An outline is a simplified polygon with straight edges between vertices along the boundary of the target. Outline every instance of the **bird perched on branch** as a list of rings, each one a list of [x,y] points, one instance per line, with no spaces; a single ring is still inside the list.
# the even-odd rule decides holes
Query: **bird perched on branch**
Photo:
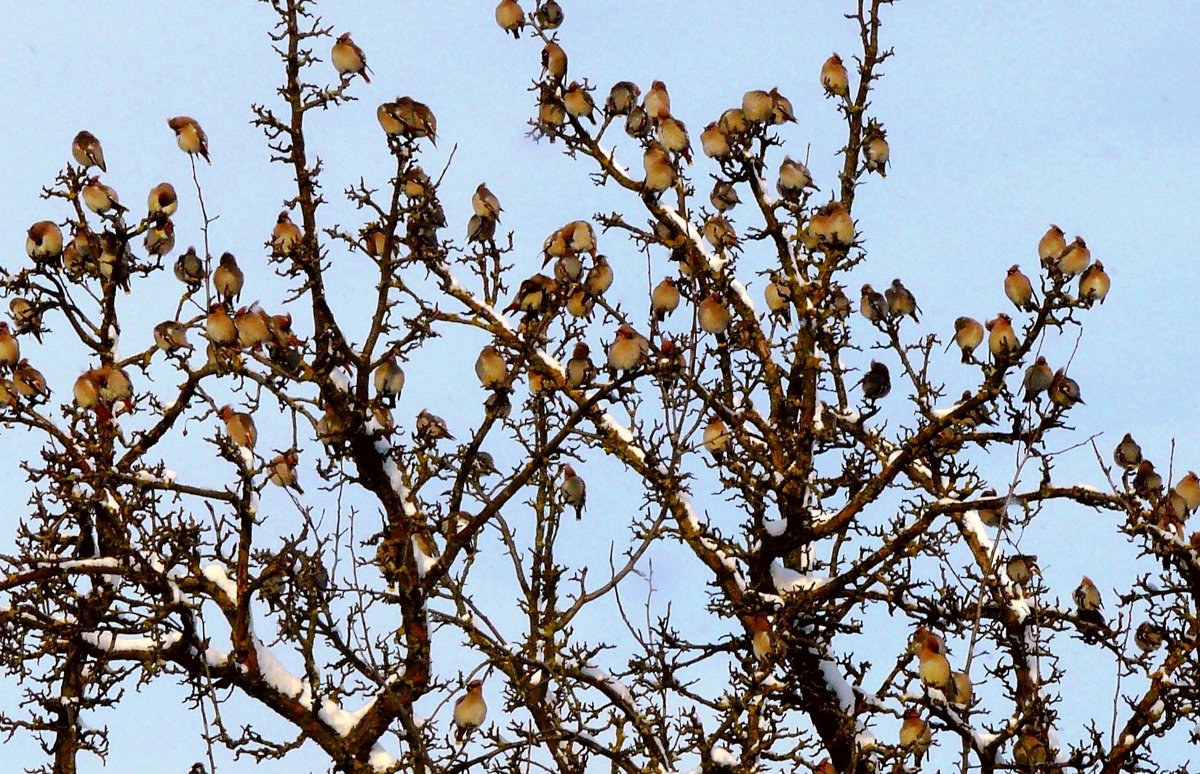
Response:
[[[1094,626],[1105,627],[1106,623],[1101,611],[1103,605],[1100,592],[1090,578],[1084,576],[1072,595],[1077,609],[1077,614],[1081,622]]]
[[[571,465],[567,464],[563,468],[563,481],[561,487],[564,502],[568,505],[574,507],[576,520],[581,520],[586,500],[586,485],[584,481],[575,471]]]
[[[985,336],[984,326],[975,319],[961,315],[954,322],[955,332],[953,343],[961,348],[962,356],[962,363],[969,363],[972,359],[974,350],[978,348]]]
[[[849,87],[848,72],[840,56],[835,52],[823,63],[820,74],[820,81],[827,95],[849,98]]]
[[[352,40],[350,32],[346,32],[340,35],[336,40],[331,50],[331,60],[337,71],[344,81],[354,74],[361,76],[365,83],[370,83],[369,72],[363,50]]]
[[[93,166],[97,167],[103,172],[107,172],[102,147],[97,137],[87,130],[81,130],[75,137],[72,144],[72,156],[85,170]]]
[[[212,164],[209,155],[207,135],[196,120],[187,116],[177,116],[168,120],[167,124],[175,133],[178,147],[190,155],[200,155],[207,163]]]
[[[482,694],[482,680],[472,680],[467,687],[467,692],[456,700],[453,712],[453,720],[456,727],[455,740],[461,744],[471,730],[480,726],[485,722],[487,714],[487,707]]]

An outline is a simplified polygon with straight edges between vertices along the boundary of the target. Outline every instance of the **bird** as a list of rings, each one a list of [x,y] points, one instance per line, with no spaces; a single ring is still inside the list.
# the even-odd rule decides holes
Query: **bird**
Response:
[[[491,390],[506,390],[509,373],[507,362],[494,345],[486,345],[481,351],[475,363],[475,372],[483,388]]]
[[[76,406],[85,411],[96,409],[100,406],[99,375],[97,369],[87,369],[77,378],[73,386],[73,399]]]
[[[1048,268],[1053,267],[1066,249],[1065,233],[1057,225],[1051,224],[1046,232],[1039,241],[1038,248],[1039,259],[1043,267]]]
[[[1134,637],[1136,645],[1145,653],[1149,653],[1158,649],[1162,644],[1165,638],[1166,633],[1163,627],[1156,625],[1149,621],[1144,621],[1136,628]]]
[[[402,133],[413,139],[427,137],[436,148],[436,135],[437,125],[436,118],[431,109],[425,104],[404,95],[389,105],[390,114],[403,126]]]
[[[563,106],[567,113],[575,118],[585,118],[595,125],[596,120],[593,115],[595,104],[591,94],[578,82],[572,81],[562,95]]]
[[[1175,484],[1175,490],[1184,501],[1189,512],[1193,512],[1200,508],[1200,479],[1195,472],[1189,471]]]
[[[1024,395],[1023,400],[1027,402],[1033,402],[1041,392],[1048,391],[1054,379],[1054,372],[1044,356],[1040,356],[1026,369],[1023,380]]]
[[[449,432],[447,423],[444,419],[424,409],[417,416],[415,424],[416,435],[423,441],[436,441],[442,439],[454,440],[454,436]]]
[[[887,319],[889,311],[887,302],[884,295],[874,290],[870,284],[864,284],[861,289],[859,310],[863,317],[873,323]]]
[[[514,0],[501,0],[495,10],[495,18],[499,26],[507,33],[511,33],[515,40],[519,38],[526,21],[524,12],[520,5]]]
[[[179,322],[169,320],[160,323],[155,326],[153,334],[156,345],[165,352],[172,353],[182,349],[193,349],[187,338],[187,328]]]
[[[1012,583],[1024,589],[1031,581],[1034,574],[1040,574],[1036,555],[1015,554],[1006,559],[1005,571],[1007,576]]]
[[[498,199],[490,190],[485,183],[480,183],[472,197],[472,205],[474,213],[481,218],[489,219],[498,222],[502,208]]]
[[[584,286],[580,284],[575,284],[568,292],[564,307],[571,316],[577,318],[584,318],[590,315],[594,307],[594,299]]]
[[[660,80],[654,80],[643,101],[643,106],[650,119],[658,121],[671,115],[671,106],[669,94],[664,82]]]
[[[1033,289],[1031,281],[1028,276],[1021,272],[1019,265],[1014,264],[1007,271],[1004,283],[1004,290],[1007,297],[1021,311],[1033,311],[1037,308],[1033,300]]]
[[[207,135],[196,120],[187,116],[177,116],[168,120],[168,125],[175,133],[178,147],[190,155],[200,155],[207,163],[211,164],[208,147],[208,140]]]
[[[590,347],[584,342],[577,342],[573,349],[571,357],[566,364],[567,383],[569,387],[577,389],[587,385],[593,377],[595,369],[590,359]]]
[[[708,333],[720,336],[726,332],[732,320],[732,316],[718,292],[713,291],[701,302],[697,310],[697,318],[701,329]]]
[[[103,172],[107,172],[103,151],[99,140],[90,131],[82,130],[74,138],[72,144],[72,155],[76,162],[82,166],[84,170],[94,166],[98,168]]]
[[[178,199],[174,187],[168,182],[162,182],[151,188],[147,197],[148,216],[157,219],[167,218],[173,215],[178,209]]]
[[[92,176],[82,188],[80,193],[87,207],[97,214],[103,215],[110,210],[115,210],[118,214],[127,211],[127,208],[120,204],[118,194],[112,187],[102,183],[98,176]]]
[[[701,148],[707,157],[715,159],[727,158],[732,152],[732,147],[728,136],[724,129],[715,121],[707,125],[700,135]]]
[[[666,151],[660,143],[654,142],[645,150],[643,157],[643,166],[645,174],[643,185],[643,190],[651,193],[658,194],[672,187],[677,179],[677,172],[669,160]]]
[[[849,83],[847,70],[840,56],[835,52],[823,63],[820,73],[820,81],[827,95],[849,98]]]
[[[761,614],[747,617],[746,623],[752,634],[751,643],[756,660],[761,661],[769,660],[773,654],[774,646],[771,635],[771,627],[770,620]]]
[[[20,349],[19,340],[15,337],[11,331],[7,321],[0,321],[0,366],[11,369],[20,361]]]
[[[373,382],[377,397],[394,404],[404,388],[405,375],[394,354],[389,354],[375,369],[373,375]]]
[[[789,122],[796,123],[795,115],[792,104],[788,98],[780,94],[777,87],[773,87],[769,93],[772,100],[772,124],[779,124]]]
[[[962,356],[962,362],[967,363],[971,361],[975,349],[982,343],[985,333],[984,326],[975,319],[961,315],[954,322],[955,332],[953,343],[961,348]]]
[[[21,297],[13,297],[9,303],[9,310],[17,334],[30,333],[41,343],[41,311],[28,300]]]
[[[1065,409],[1070,408],[1077,404],[1085,404],[1080,395],[1080,389],[1077,381],[1067,375],[1063,369],[1059,369],[1054,375],[1047,392],[1052,403]]]
[[[636,105],[626,114],[624,129],[627,135],[636,139],[642,139],[649,135],[652,128],[652,122],[645,108],[641,105]]]
[[[988,346],[994,360],[1005,358],[1016,352],[1020,346],[1015,332],[1011,323],[1011,319],[1007,314],[999,313],[996,318],[987,322],[985,327],[989,333]]]
[[[925,629],[925,636],[914,636],[910,644],[910,650],[914,652],[919,661],[918,674],[924,686],[939,690],[947,700],[953,701],[955,697],[955,687],[951,667],[945,654],[946,648],[940,637]]]
[[[1137,465],[1131,484],[1134,492],[1144,499],[1152,502],[1158,499],[1161,494],[1163,486],[1163,478],[1155,469],[1153,463],[1144,459]]]
[[[1030,771],[1042,771],[1048,760],[1048,754],[1045,746],[1039,738],[1039,730],[1032,726],[1028,726],[1019,733],[1014,744],[1013,760],[1017,767]]]
[[[27,232],[26,247],[27,255],[36,262],[57,259],[62,253],[64,245],[62,232],[58,225],[52,221],[39,221],[30,226]]]
[[[238,332],[234,319],[229,315],[227,305],[217,302],[210,307],[206,320],[205,337],[214,345],[218,347],[230,347],[238,341]]]
[[[105,365],[95,370],[97,388],[100,399],[109,405],[123,403],[127,411],[130,407],[133,396],[133,387],[127,373],[122,369],[113,365]]]
[[[543,274],[536,274],[521,282],[513,301],[503,311],[507,313],[519,310],[529,316],[535,315],[550,305],[559,288],[556,280]]]
[[[800,200],[807,189],[820,190],[813,182],[809,169],[802,163],[794,160],[786,155],[780,166],[776,186],[778,193],[786,200],[793,201]]]
[[[556,82],[561,82],[567,73],[568,65],[568,59],[564,50],[554,41],[549,41],[544,46],[541,53],[542,74],[551,78]],[[606,114],[610,112],[606,106]]]
[[[810,219],[809,226],[809,232],[813,239],[819,244],[844,247],[853,244],[855,233],[854,224],[847,209],[842,202],[834,200],[819,208]]]
[[[17,362],[11,373],[13,388],[20,397],[29,399],[31,403],[41,403],[48,399],[51,393],[45,378],[41,372],[29,364],[27,359],[23,358]]]
[[[289,256],[300,244],[302,237],[300,230],[296,224],[291,221],[289,212],[285,210],[280,212],[272,232],[272,246],[274,254],[281,256]]]
[[[872,361],[869,369],[858,384],[862,385],[864,398],[873,402],[881,399],[889,393],[891,388],[890,374],[886,365],[877,361]]]
[[[705,426],[702,437],[702,441],[706,450],[718,459],[722,456],[732,439],[725,423],[720,417],[714,414]]]
[[[1079,291],[1079,300],[1085,307],[1090,307],[1096,302],[1103,303],[1110,289],[1111,281],[1101,261],[1097,261],[1085,269],[1080,276]]]
[[[750,125],[740,107],[725,110],[718,119],[718,125],[731,140],[743,137],[749,131]]]
[[[467,692],[456,700],[453,711],[453,720],[456,727],[455,741],[461,744],[472,729],[480,726],[485,722],[487,714],[487,707],[482,694],[482,688],[483,684],[481,680],[473,680],[467,686]]]
[[[630,81],[619,81],[612,86],[605,103],[605,113],[609,116],[615,116],[619,115],[628,116],[638,105],[638,100],[641,94],[640,87]]]
[[[279,487],[293,489],[303,496],[304,492],[298,481],[296,470],[299,459],[297,451],[293,449],[279,454],[268,463],[269,481]]]
[[[773,115],[773,104],[771,96],[767,91],[759,89],[746,91],[742,99],[741,108],[746,120],[756,124],[764,122]]]
[[[680,120],[670,116],[661,120],[658,127],[658,137],[665,150],[678,154],[690,165],[692,160],[690,140],[685,124]]]
[[[1141,448],[1133,438],[1130,433],[1126,433],[1118,444],[1114,449],[1113,456],[1114,461],[1122,468],[1127,471],[1137,468],[1143,459]]]
[[[609,368],[615,371],[624,371],[634,369],[640,364],[644,351],[642,345],[642,340],[631,326],[624,324],[618,328],[616,337],[609,349],[607,361]]]
[[[1088,267],[1091,261],[1091,253],[1082,237],[1076,236],[1060,256],[1057,261],[1055,268],[1068,279],[1081,275]]]
[[[257,431],[252,417],[248,413],[235,411],[229,404],[218,409],[217,415],[224,422],[227,435],[232,442],[238,446],[253,449],[257,439]]]
[[[155,257],[162,257],[173,251],[175,244],[175,237],[174,226],[171,220],[167,219],[151,223],[146,230],[143,243],[148,254]]]
[[[198,288],[205,280],[207,276],[204,261],[197,253],[194,246],[190,246],[187,251],[178,257],[174,265],[174,273],[177,279],[192,289]]]
[[[369,72],[364,54],[361,48],[353,41],[349,32],[345,32],[337,38],[331,50],[331,60],[336,70],[344,81],[354,74],[360,75],[365,83],[370,83]]]
[[[704,238],[715,249],[722,252],[726,248],[736,247],[739,240],[732,226],[724,216],[718,213],[707,218],[703,225],[702,230]]]
[[[903,712],[903,720],[899,732],[899,742],[901,747],[914,753],[916,767],[920,769],[923,758],[931,743],[932,736],[928,724],[921,718],[917,709],[909,707]]]
[[[902,283],[900,279],[895,278],[885,292],[888,313],[891,318],[899,318],[907,315],[912,317],[915,323],[919,321],[918,313],[920,309],[912,293]]]
[[[1090,578],[1084,576],[1079,585],[1072,594],[1080,620],[1086,623],[1105,627],[1105,619],[1101,613],[1102,603],[1100,592]]]
[[[584,481],[576,472],[570,464],[565,464],[562,470],[563,481],[561,487],[564,502],[575,509],[575,520],[581,520],[586,498],[586,485]]]
[[[221,255],[218,266],[213,272],[212,276],[213,286],[223,302],[231,303],[239,298],[244,284],[244,273],[239,267],[235,256],[231,252],[226,252]]]
[[[556,0],[543,0],[535,11],[535,18],[543,29],[552,30],[558,28],[562,23],[564,19],[564,15],[561,7]]]
[[[249,308],[244,307],[237,310],[234,316],[234,322],[240,347],[247,350],[257,350],[263,345],[271,341],[273,337],[270,328],[270,316],[255,303]]]
[[[764,289],[764,299],[770,315],[774,318],[782,319],[785,325],[790,325],[791,319],[792,291],[785,278],[781,277],[778,272],[772,272],[769,280]]]
[[[953,678],[955,686],[955,694],[952,703],[958,706],[965,707],[971,704],[973,696],[973,684],[970,677],[966,672],[957,671],[953,673]]]
[[[876,125],[868,130],[863,143],[864,169],[869,172],[877,172],[885,179],[887,175],[887,165],[890,159],[890,148],[886,139],[886,134],[881,127]]]

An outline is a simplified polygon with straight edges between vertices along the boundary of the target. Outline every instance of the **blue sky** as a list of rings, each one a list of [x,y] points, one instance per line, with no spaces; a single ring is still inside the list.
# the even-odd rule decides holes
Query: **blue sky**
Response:
[[[912,3],[886,8],[881,40],[896,51],[874,93],[872,113],[888,127],[893,162],[887,180],[871,177],[854,210],[872,257],[847,285],[902,278],[924,309],[922,330],[947,337],[958,314],[986,319],[1010,309],[1000,283],[1009,264],[1035,269],[1037,240],[1051,221],[1084,238],[1114,279],[1106,305],[1089,313],[1072,369],[1088,404],[1071,412],[1079,441],[1095,433],[1104,455],[1129,430],[1163,469],[1174,437],[1177,470],[1200,467],[1200,443],[1179,432],[1200,420],[1189,353],[1195,346],[1189,298],[1200,280],[1193,153],[1200,117],[1192,87],[1200,78],[1193,45],[1198,11],[1190,4],[935,3]],[[272,17],[263,4],[13,4],[0,35],[8,77],[0,80],[0,103],[9,105],[0,156],[8,198],[0,214],[4,267],[15,268],[29,223],[60,213],[37,196],[68,160],[71,137],[85,127],[103,141],[111,183],[136,210],[151,184],[170,179],[186,202],[176,220],[179,247],[200,243],[187,163],[165,122],[173,114],[194,115],[208,132],[214,165],[199,170],[209,209],[221,216],[213,226],[214,252],[232,248],[241,257],[253,296],[276,301],[283,288],[257,259],[290,182],[283,166],[268,166],[262,137],[249,123],[251,101],[275,105],[280,68],[265,36]],[[326,3],[319,10],[336,32],[350,31],[367,55],[373,83],[351,89],[361,100],[311,120],[310,149],[324,161],[328,224],[362,222],[338,195],[361,177],[383,185],[391,168],[373,110],[401,93],[429,103],[438,116],[439,142],[423,164],[434,175],[457,146],[442,192],[453,237],[464,235],[471,191],[484,180],[504,203],[504,227],[516,231],[515,276],[532,273],[543,238],[565,221],[637,203],[590,187],[584,166],[525,136],[540,45],[506,38],[493,22],[491,5],[427,1],[383,4]],[[563,2],[568,19],[562,33],[573,77],[586,75],[594,84],[662,79],[693,135],[751,88],[779,87],[796,106],[798,123],[781,131],[792,157],[805,156],[823,190],[831,186],[843,130],[831,105],[822,98],[816,72],[830,52],[853,53],[857,30],[841,16],[849,3],[733,2],[622,2]],[[144,728],[176,701],[144,693],[108,722],[115,731],[110,770],[166,770],[144,756]],[[1067,598],[1080,572],[1104,562],[1111,568],[1107,589],[1128,581],[1132,550],[1119,539],[1088,541],[1044,567],[1059,596]],[[460,373],[433,367],[409,370],[409,395],[446,395],[470,371],[466,361]],[[1066,509],[1045,519],[1056,526],[1030,539],[1070,542],[1103,516]],[[64,391],[79,369],[76,361],[30,346],[31,357]],[[140,298],[127,309],[126,351],[147,343],[159,310],[144,319]],[[1091,450],[1085,447],[1062,458],[1063,478],[1101,483]],[[353,311],[363,289],[349,281],[333,292],[336,310]],[[943,366],[951,397],[969,385],[970,376],[949,358]],[[38,760],[29,745],[7,744],[5,758],[24,767]],[[1066,336],[1045,347],[1052,363],[1061,365],[1076,343]],[[298,757],[271,771],[321,770],[320,756]],[[641,258],[601,237],[602,250],[643,270]],[[183,710],[170,716],[188,746],[196,725]],[[350,279],[361,256],[333,256]],[[617,157],[635,167],[634,147],[622,140]],[[18,474],[9,455],[0,473],[14,486]],[[1013,465],[1005,458],[993,461],[1001,475]]]

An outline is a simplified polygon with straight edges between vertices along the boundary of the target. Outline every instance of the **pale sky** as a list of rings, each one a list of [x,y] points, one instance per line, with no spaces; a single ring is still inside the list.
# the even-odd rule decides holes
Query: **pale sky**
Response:
[[[1182,430],[1200,422],[1192,364],[1177,359],[1194,348],[1190,289],[1200,286],[1200,225],[1192,161],[1200,112],[1193,92],[1200,75],[1194,47],[1200,13],[1190,2],[1121,4],[902,2],[884,11],[883,44],[896,50],[874,92],[872,113],[887,125],[893,163],[886,181],[873,176],[861,190],[854,211],[871,257],[847,285],[903,279],[923,308],[922,329],[947,339],[959,314],[985,319],[1012,308],[1001,291],[1005,268],[1016,262],[1033,275],[1038,239],[1051,221],[1083,237],[1114,280],[1107,303],[1091,311],[1071,369],[1088,404],[1070,412],[1077,433],[1057,436],[1063,446],[1095,435],[1104,457],[1127,430],[1165,473],[1173,439],[1176,471],[1200,467],[1200,441]],[[236,251],[253,289],[245,295],[278,301],[281,287],[259,255],[289,188],[284,167],[269,165],[261,134],[249,124],[252,101],[275,106],[282,70],[265,37],[273,18],[262,3],[9,4],[0,38],[8,76],[0,80],[0,104],[8,105],[0,159],[8,197],[0,215],[7,270],[23,263],[24,232],[36,219],[62,219],[61,206],[37,198],[67,161],[73,134],[86,127],[103,141],[111,183],[136,211],[151,184],[170,179],[186,202],[176,219],[178,247],[200,243],[188,165],[165,121],[177,113],[196,117],[208,133],[213,164],[199,169],[208,208],[221,217],[213,226],[214,253]],[[484,180],[504,204],[503,228],[515,230],[514,278],[533,273],[544,237],[566,221],[639,203],[589,184],[590,167],[563,157],[558,146],[526,138],[541,45],[507,38],[494,22],[491,3],[412,1],[401,3],[325,3],[318,10],[335,32],[350,31],[367,56],[373,83],[352,88],[361,101],[311,118],[310,149],[325,162],[326,225],[362,223],[339,193],[362,177],[381,187],[392,168],[374,113],[378,103],[405,94],[428,103],[438,116],[439,142],[422,164],[433,175],[458,146],[441,192],[453,238],[464,236],[471,191]],[[561,2],[568,18],[561,34],[573,77],[587,76],[602,96],[615,80],[666,81],[675,112],[694,135],[749,89],[777,86],[795,105],[798,123],[780,130],[791,156],[804,157],[825,192],[832,186],[844,130],[817,82],[820,64],[835,49],[848,59],[858,45],[847,2]],[[120,713],[99,719],[113,729],[108,771],[181,771],[203,755],[195,717],[153,688],[129,695]],[[1110,528],[1116,517],[1063,508],[1042,518],[1045,528],[1022,547],[1041,556],[1048,583],[1065,600],[1082,572],[1091,573],[1107,596],[1132,576],[1134,551],[1120,538],[1080,540],[1096,522]],[[453,422],[473,415],[445,396],[471,375],[471,356],[459,370],[410,368],[407,395],[429,395],[428,404]],[[22,342],[62,395],[82,365]],[[1104,483],[1087,446],[1066,455],[1056,468],[1064,482]],[[170,312],[156,309],[138,331],[144,300],[134,296],[124,335],[128,352],[148,343],[150,327]],[[17,770],[44,760],[26,737],[4,745],[4,769]],[[302,751],[262,772],[323,771],[323,756]],[[952,398],[973,383],[952,354],[939,363]],[[1044,347],[1051,364],[1062,365],[1075,345],[1073,328]],[[627,244],[600,241],[621,272],[621,255],[644,277],[644,263]],[[1091,707],[1111,704],[1112,682],[1078,682]],[[332,292],[338,311],[353,311],[361,288],[349,282]],[[12,442],[0,468],[4,481],[18,485]],[[23,494],[0,531],[0,546],[8,547]],[[616,157],[638,167],[634,145],[622,137]],[[605,511],[602,489],[590,478],[593,516]],[[351,280],[361,256],[333,255]],[[145,744],[151,730],[171,734],[171,747]],[[1010,453],[996,459],[997,477],[1013,474]],[[16,692],[0,684],[0,707],[13,707]],[[692,173],[698,181],[717,168],[703,158]],[[890,417],[903,418],[903,400],[894,394]],[[98,761],[84,758],[80,771],[102,771]],[[860,344],[875,340],[860,319]]]

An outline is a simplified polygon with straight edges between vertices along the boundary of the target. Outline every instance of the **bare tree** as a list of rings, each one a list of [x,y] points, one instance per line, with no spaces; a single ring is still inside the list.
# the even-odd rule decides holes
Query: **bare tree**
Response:
[[[278,21],[269,38],[285,71],[276,102],[252,107],[273,159],[295,178],[270,237],[239,258],[270,263],[291,291],[265,309],[242,298],[240,259],[213,247],[197,163],[209,160],[205,131],[186,115],[168,121],[194,166],[191,186],[154,185],[144,217],[101,180],[106,166],[98,139],[81,131],[66,167],[44,191],[46,217],[28,231],[28,262],[3,272],[12,321],[0,325],[2,421],[36,436],[41,450],[21,467],[34,492],[3,565],[0,653],[27,700],[0,715],[0,730],[35,735],[48,755],[40,771],[75,772],[81,754],[107,755],[108,737],[87,716],[120,703],[129,685],[182,680],[213,748],[264,761],[313,743],[339,772],[503,770],[724,771],[917,771],[930,754],[944,771],[1164,771],[1161,750],[1195,741],[1200,539],[1184,527],[1200,500],[1196,475],[1159,474],[1132,438],[1095,454],[1109,490],[1061,483],[1054,450],[1082,442],[1067,424],[1082,395],[1066,364],[1038,355],[1046,340],[1070,336],[1109,289],[1102,263],[1056,228],[1027,236],[1037,271],[1010,270],[1005,283],[1012,314],[963,313],[953,332],[924,330],[916,299],[902,282],[848,289],[848,272],[870,262],[853,213],[860,183],[889,169],[886,120],[870,102],[891,50],[880,40],[887,0],[859,0],[848,15],[861,48],[808,64],[846,128],[838,179],[816,181],[779,136],[794,107],[776,88],[751,91],[700,131],[684,125],[664,83],[599,85],[569,67],[556,0],[497,5],[496,22],[542,64],[528,131],[625,199],[622,211],[580,214],[544,238],[542,271],[518,274],[498,195],[480,184],[469,223],[448,225],[438,193],[444,169],[422,169],[423,154],[438,140],[434,95],[399,96],[376,111],[393,169],[343,192],[363,217],[347,225],[326,219],[322,163],[305,144],[312,123],[332,120],[372,73],[355,41],[325,23],[306,0],[271,0]],[[1105,512],[1147,569],[1127,593],[1106,599],[1088,578],[1058,600],[1014,538],[1055,503]],[[442,338],[456,343],[445,369],[476,380],[459,397],[481,404],[478,423],[454,427],[403,396],[406,366]],[[1132,686],[1062,742],[1060,684],[1075,652],[1072,639]],[[336,313],[330,289],[348,280],[338,262],[364,255],[375,269],[356,318]],[[172,272],[183,295],[162,305],[154,332],[127,330],[119,310],[126,293],[154,305]],[[53,342],[88,353],[70,394],[35,369]],[[663,561],[708,593],[687,613],[653,599]],[[615,544],[605,567],[580,563],[568,544],[577,518]],[[292,730],[280,736],[226,716],[231,694],[261,705]],[[172,217],[182,202],[203,212],[202,249],[178,250]],[[624,487],[626,512],[605,520],[588,508],[588,489]],[[949,396],[933,365],[948,359],[971,374],[972,389]],[[983,460],[1003,448],[1017,462],[1006,479],[989,481]],[[645,271],[610,265],[604,250],[643,254]],[[266,518],[259,495],[293,511],[293,519]],[[872,665],[856,646],[867,641],[892,662]],[[870,336],[851,335],[854,315],[870,321]]]

